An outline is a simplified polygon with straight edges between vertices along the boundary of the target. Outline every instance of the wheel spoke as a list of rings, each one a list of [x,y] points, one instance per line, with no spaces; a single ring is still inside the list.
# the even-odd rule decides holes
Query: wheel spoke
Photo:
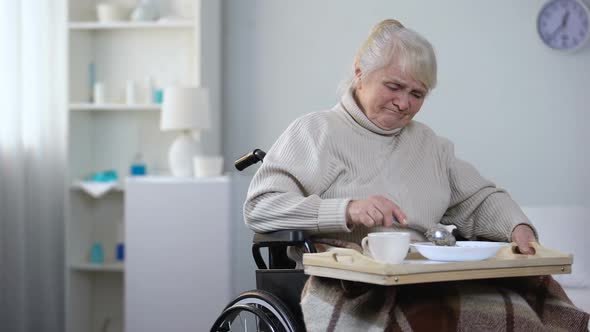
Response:
[[[253,295],[247,294],[241,295],[225,309],[222,316],[220,316],[215,324],[218,327],[211,330],[214,331],[223,327],[224,331],[239,331],[243,332],[254,331],[268,332],[273,331],[277,332],[286,331],[295,331],[293,322],[296,322],[291,316],[289,310],[277,299],[264,292],[252,292]]]
[[[239,319],[240,323],[242,326],[242,330],[246,329],[246,328],[243,323],[241,317],[242,319],[242,312],[240,312],[239,315]]]

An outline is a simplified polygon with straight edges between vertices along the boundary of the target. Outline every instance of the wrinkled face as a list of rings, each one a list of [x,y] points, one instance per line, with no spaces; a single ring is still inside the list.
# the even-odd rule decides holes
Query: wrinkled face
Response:
[[[394,64],[374,71],[368,74],[363,76],[358,66],[355,71],[355,76],[359,79],[356,88],[355,94],[356,100],[361,109],[368,118],[372,122],[381,129],[390,130],[403,127],[408,124],[420,109],[426,96],[428,91],[425,85],[406,74],[401,71],[398,66]]]

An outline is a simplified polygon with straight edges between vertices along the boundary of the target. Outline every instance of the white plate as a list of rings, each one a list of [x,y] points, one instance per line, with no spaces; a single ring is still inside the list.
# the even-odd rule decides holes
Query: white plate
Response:
[[[494,256],[498,251],[501,248],[509,244],[508,243],[502,242],[469,241],[468,241],[457,241],[455,246],[437,246],[430,242],[414,243],[410,245],[417,249],[419,253],[430,260],[441,261],[475,261],[484,260]]]

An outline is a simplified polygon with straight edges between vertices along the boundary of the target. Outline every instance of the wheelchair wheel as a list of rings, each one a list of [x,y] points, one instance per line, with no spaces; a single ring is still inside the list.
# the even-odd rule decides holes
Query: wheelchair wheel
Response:
[[[267,292],[258,290],[243,292],[238,297],[228,304],[222,313],[217,319],[210,332],[249,331],[280,332],[297,332],[303,330],[299,323],[291,312],[283,302],[275,296]]]

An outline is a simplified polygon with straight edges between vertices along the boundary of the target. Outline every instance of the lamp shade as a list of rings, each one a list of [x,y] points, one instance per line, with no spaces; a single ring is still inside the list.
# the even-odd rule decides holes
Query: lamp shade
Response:
[[[162,131],[169,130],[182,130],[205,129],[210,127],[209,97],[207,89],[202,87],[169,87],[164,90],[160,127]]]

